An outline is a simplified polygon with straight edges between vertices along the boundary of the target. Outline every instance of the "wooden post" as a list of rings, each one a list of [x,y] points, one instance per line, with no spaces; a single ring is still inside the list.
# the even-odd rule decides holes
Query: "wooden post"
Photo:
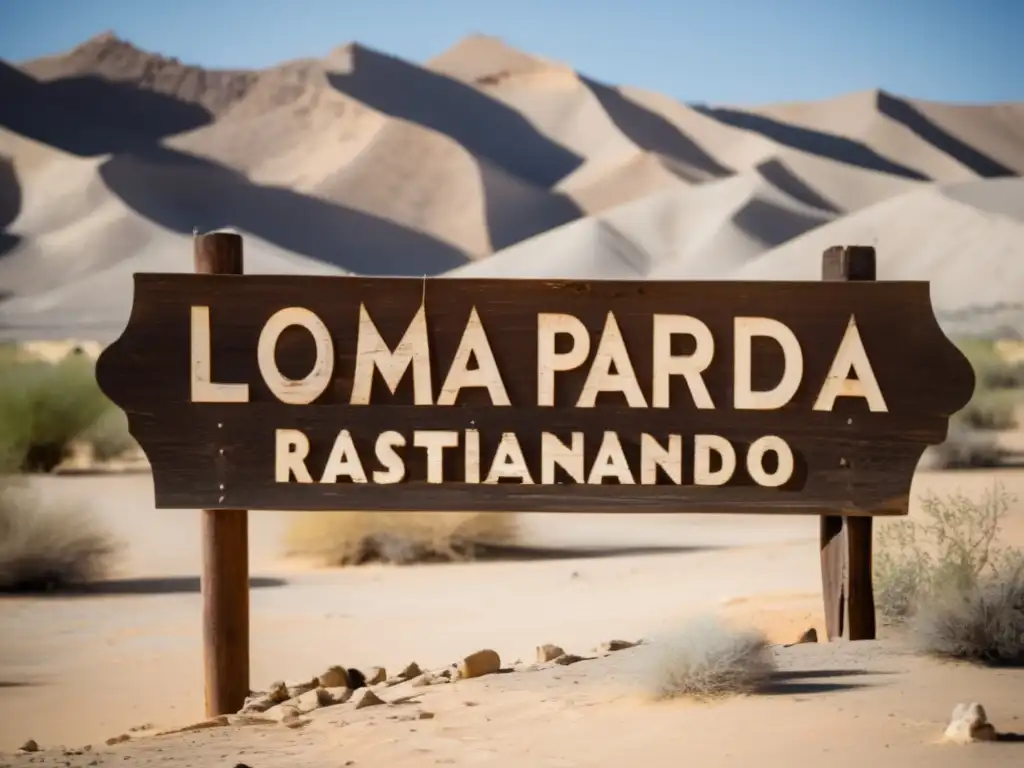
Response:
[[[235,713],[242,708],[249,691],[249,588],[247,510],[202,510],[203,561],[202,579],[205,691],[205,709],[207,717]],[[196,273],[242,275],[243,271],[242,237],[232,233],[211,233],[194,237],[194,267]]]
[[[830,641],[845,636],[850,640],[876,639],[876,624],[872,577],[872,539],[873,519],[869,517],[823,516],[821,520],[820,541],[822,580],[827,636]],[[876,256],[874,248],[861,246],[838,246],[827,249],[823,256],[822,279],[826,281],[872,281],[876,279]]]

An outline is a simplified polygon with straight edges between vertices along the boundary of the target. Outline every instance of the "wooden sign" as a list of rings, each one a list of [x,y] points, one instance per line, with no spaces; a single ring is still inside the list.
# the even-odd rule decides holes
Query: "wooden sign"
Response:
[[[905,514],[913,472],[925,447],[945,440],[949,416],[967,403],[974,389],[972,368],[936,324],[926,282],[651,282],[137,274],[132,314],[123,335],[100,356],[96,376],[107,395],[128,413],[130,428],[152,464],[157,506],[214,509],[320,509],[734,512],[882,515]]]

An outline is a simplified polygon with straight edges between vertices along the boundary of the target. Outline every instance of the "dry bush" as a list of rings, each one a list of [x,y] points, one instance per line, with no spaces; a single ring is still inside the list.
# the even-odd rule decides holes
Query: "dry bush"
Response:
[[[707,699],[730,695],[756,692],[769,682],[776,669],[773,653],[765,635],[757,630],[735,628],[715,617],[702,617],[690,621],[678,632],[669,635],[650,646],[653,657],[649,673],[649,689],[655,699],[668,699],[680,697]]]
[[[953,588],[932,594],[922,604],[912,620],[915,641],[921,651],[933,655],[994,665],[1024,665],[1024,553],[1012,553],[1000,558],[990,571],[966,588]]]
[[[997,544],[1002,521],[1016,499],[997,483],[977,499],[958,493],[943,498],[931,493],[922,498],[923,520],[904,519],[879,521],[873,578],[875,587],[877,609],[884,620],[894,623],[904,622],[924,603],[937,596],[964,593],[976,587],[982,579],[994,574],[997,564],[1016,557],[1016,551]]]
[[[289,555],[312,558],[326,565],[357,565],[370,562],[381,562],[399,564],[467,560],[485,555],[489,549],[515,545],[519,539],[519,529],[516,516],[510,513],[406,512],[367,512],[331,511],[327,512],[297,512],[286,534],[286,548]]]
[[[107,576],[120,550],[120,545],[82,510],[71,508],[41,508],[38,500],[26,484],[8,475],[0,477],[0,592],[52,591],[84,584]]]

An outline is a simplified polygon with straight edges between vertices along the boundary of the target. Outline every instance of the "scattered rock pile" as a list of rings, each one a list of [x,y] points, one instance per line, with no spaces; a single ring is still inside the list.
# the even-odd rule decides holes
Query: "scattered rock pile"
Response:
[[[951,721],[945,732],[944,736],[947,741],[960,744],[967,744],[979,741],[994,741],[998,739],[998,735],[993,725],[988,722],[987,715],[983,706],[977,702],[968,704],[958,703],[953,710]]]

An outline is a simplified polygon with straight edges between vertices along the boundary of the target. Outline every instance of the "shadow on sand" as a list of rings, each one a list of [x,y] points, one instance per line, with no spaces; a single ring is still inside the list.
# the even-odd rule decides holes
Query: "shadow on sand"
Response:
[[[474,549],[473,561],[496,561],[519,562],[549,560],[591,559],[617,557],[658,555],[667,554],[685,554],[722,549],[721,547],[656,545],[640,546],[591,546],[551,547],[508,545],[503,546],[489,545],[485,547],[479,545]]]
[[[836,669],[824,669],[822,670],[792,671],[781,671],[774,673],[768,683],[761,687],[757,693],[764,695],[802,695],[846,691],[869,687],[866,683],[839,682],[838,678],[860,677],[858,676],[889,674],[864,670]]]
[[[182,577],[162,577],[119,579],[104,580],[78,586],[42,591],[0,592],[0,597],[65,598],[117,596],[162,595],[199,593],[201,589],[200,576],[184,576]],[[250,577],[249,584],[251,589],[282,587],[289,583],[285,580],[277,577]]]

